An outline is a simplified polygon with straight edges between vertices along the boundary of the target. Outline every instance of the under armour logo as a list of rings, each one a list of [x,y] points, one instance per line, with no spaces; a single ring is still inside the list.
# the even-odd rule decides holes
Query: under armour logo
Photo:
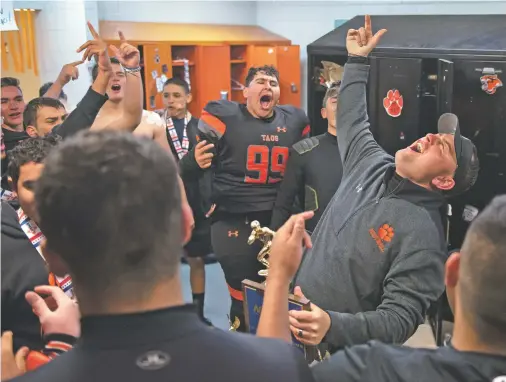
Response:
[[[238,237],[239,233],[237,230],[235,231],[228,231],[228,237],[230,237],[235,236],[233,237]]]
[[[136,360],[136,364],[142,369],[147,370],[157,370],[162,368],[168,364],[170,360],[169,355],[163,352],[159,351],[151,351],[142,355]]]
[[[287,132],[287,128],[285,127],[277,127],[277,131],[278,133],[281,132],[285,132],[285,133]]]

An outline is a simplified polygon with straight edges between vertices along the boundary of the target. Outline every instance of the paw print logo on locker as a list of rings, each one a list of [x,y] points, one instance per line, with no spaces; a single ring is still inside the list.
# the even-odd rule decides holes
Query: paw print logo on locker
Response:
[[[389,90],[386,96],[383,100],[383,105],[388,115],[395,118],[400,116],[402,114],[403,104],[403,97],[398,89],[392,89],[394,90]]]

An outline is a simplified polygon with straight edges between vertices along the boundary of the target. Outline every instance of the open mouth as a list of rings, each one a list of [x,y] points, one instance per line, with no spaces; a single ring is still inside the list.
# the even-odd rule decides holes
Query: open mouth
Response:
[[[17,118],[21,116],[21,114],[22,113],[19,112],[15,113],[9,114],[9,117],[15,119],[13,118]]]
[[[113,84],[111,87],[112,90],[116,92],[120,91],[121,89],[121,85],[117,84]]]
[[[412,151],[422,154],[425,150],[425,148],[422,142],[421,141],[417,141],[409,147]]]
[[[272,100],[272,96],[270,95],[263,95],[260,99],[260,103],[262,108],[266,109],[269,108],[270,105]]]

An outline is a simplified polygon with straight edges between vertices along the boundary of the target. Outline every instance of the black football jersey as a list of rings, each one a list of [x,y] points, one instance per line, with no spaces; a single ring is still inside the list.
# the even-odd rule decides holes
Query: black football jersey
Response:
[[[272,117],[268,119],[256,119],[247,111],[246,106],[225,100],[211,101],[203,110],[199,124],[200,137],[215,144],[213,199],[217,206],[218,211],[233,213],[245,213],[272,210],[276,197],[279,184],[283,178],[290,147],[299,140],[309,135],[310,130],[308,117],[301,109],[291,106],[276,106]]]

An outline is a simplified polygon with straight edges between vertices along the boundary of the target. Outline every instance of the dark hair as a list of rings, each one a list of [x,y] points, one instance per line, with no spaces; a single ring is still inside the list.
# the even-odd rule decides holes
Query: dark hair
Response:
[[[16,87],[21,91],[19,79],[12,77],[2,77],[1,80],[1,88],[11,86]]]
[[[43,97],[47,92],[53,84],[53,82],[47,82],[40,87],[39,92],[39,97]],[[63,90],[62,90],[59,95],[59,99],[67,99],[67,97]]]
[[[188,83],[184,80],[180,78],[176,77],[172,77],[167,80],[166,81],[163,86],[165,87],[166,86],[170,84],[176,85],[182,87],[184,90],[186,95],[190,93],[190,89]]]
[[[92,80],[95,81],[98,75],[98,69],[99,71],[98,64],[95,64],[92,69]],[[111,64],[121,64],[117,58],[113,57],[111,57],[110,60]]]
[[[105,130],[97,132],[84,131],[65,141],[46,159],[44,171],[36,187],[35,198],[40,218],[40,227],[47,239],[47,248],[60,256],[68,266],[71,274],[86,294],[96,293],[99,297],[107,291],[105,299],[120,298],[140,300],[146,297],[160,280],[172,277],[177,271],[182,249],[181,212],[181,198],[175,161],[155,142],[146,138],[138,138],[131,134]]]
[[[340,84],[340,80],[339,82],[335,82],[331,84],[329,88],[327,90],[323,99],[322,106],[324,109],[326,106],[326,104],[329,98],[338,98],[339,96]]]
[[[9,163],[7,169],[7,175],[12,178],[12,182],[16,188],[19,179],[20,171],[20,167],[30,162],[38,163],[42,163],[55,146],[57,146],[61,140],[60,136],[52,135],[44,137],[29,138],[22,141],[16,146],[8,152],[9,158]]]
[[[477,335],[483,343],[491,346],[498,345],[503,348],[506,341],[506,294],[504,286],[506,275],[506,194],[494,198],[491,202],[473,221],[467,232],[462,249],[459,275],[460,293],[464,314],[468,315]]]
[[[263,65],[265,66],[257,67],[253,67],[249,68],[248,73],[245,80],[245,85],[248,87],[253,80],[257,73],[263,73],[266,75],[275,77],[279,82],[279,73],[277,69],[273,66],[271,65]]]
[[[38,110],[43,107],[51,107],[57,109],[65,109],[63,104],[57,99],[46,97],[39,97],[33,99],[27,104],[23,113],[23,121],[25,128],[28,126],[33,126],[37,127],[36,124]]]

